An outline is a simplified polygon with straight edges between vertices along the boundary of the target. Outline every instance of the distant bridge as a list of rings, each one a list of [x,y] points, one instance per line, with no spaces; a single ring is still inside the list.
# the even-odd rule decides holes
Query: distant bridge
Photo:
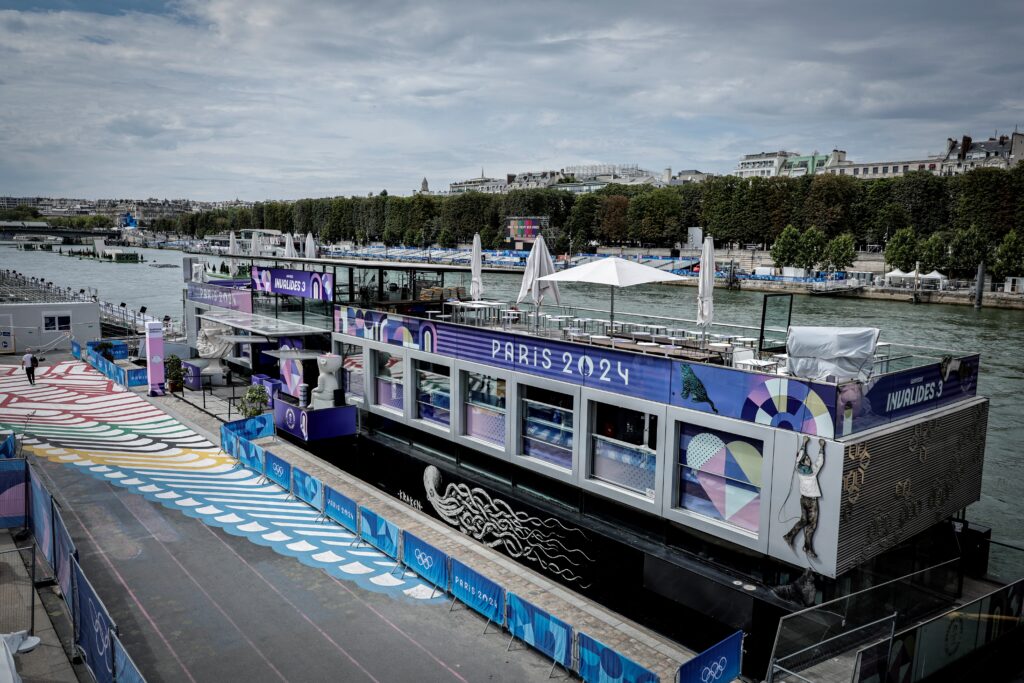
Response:
[[[0,226],[0,236],[8,240],[17,235],[59,236],[76,240],[82,238],[100,238],[115,239],[120,237],[120,231],[115,228],[91,230],[55,227],[43,222],[29,221],[1,221]]]

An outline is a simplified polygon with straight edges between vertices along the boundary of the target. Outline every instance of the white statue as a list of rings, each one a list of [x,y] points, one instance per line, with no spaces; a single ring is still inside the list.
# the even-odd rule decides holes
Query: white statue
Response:
[[[204,320],[202,327],[198,330],[196,346],[200,358],[210,360],[201,371],[201,375],[212,376],[214,383],[219,385],[226,382],[228,368],[223,364],[221,359],[229,357],[233,349],[233,343],[222,338],[226,335],[230,335],[232,330],[229,326]]]
[[[319,375],[317,386],[311,393],[311,408],[317,409],[334,407],[335,403],[334,394],[339,388],[337,375],[342,366],[342,357],[335,354],[321,354],[317,360]]]

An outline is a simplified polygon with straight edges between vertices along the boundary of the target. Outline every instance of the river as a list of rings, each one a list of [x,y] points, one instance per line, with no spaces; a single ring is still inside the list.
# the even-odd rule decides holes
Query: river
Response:
[[[880,327],[883,341],[969,352],[980,352],[982,361],[978,392],[991,399],[982,500],[969,509],[970,520],[992,527],[997,539],[1024,547],[1024,510],[1018,497],[1020,485],[1024,480],[1024,463],[1017,453],[1016,440],[1024,438],[1024,412],[1014,401],[1024,398],[1024,374],[1019,339],[1024,326],[1024,311],[932,304],[914,306],[910,303],[841,298],[815,298],[797,295],[794,299],[793,325],[864,325]],[[146,264],[115,264],[63,256],[47,252],[22,252],[0,245],[0,268],[10,268],[75,289],[90,287],[97,289],[101,298],[116,304],[124,301],[132,309],[145,305],[152,316],[182,317],[182,272],[180,268],[152,268],[149,263],[181,264],[181,251],[142,249]],[[616,310],[693,319],[696,309],[696,287],[645,286],[621,290],[616,295]],[[715,290],[715,321],[755,326],[760,322],[762,293]],[[562,304],[607,309],[608,288],[577,285],[562,285]],[[484,277],[485,298],[512,300],[519,291],[520,275],[487,273]]]

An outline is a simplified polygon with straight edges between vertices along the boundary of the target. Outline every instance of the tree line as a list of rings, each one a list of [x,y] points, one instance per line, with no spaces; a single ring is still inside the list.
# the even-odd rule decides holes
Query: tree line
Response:
[[[702,183],[667,187],[609,185],[595,193],[579,195],[557,190],[520,190],[501,195],[483,194],[391,196],[385,191],[369,197],[341,197],[258,203],[252,209],[236,208],[189,214],[152,226],[193,236],[250,228],[272,229],[303,234],[309,231],[324,241],[382,242],[391,245],[423,246],[433,244],[448,246],[467,241],[478,231],[486,247],[504,247],[504,220],[510,216],[549,216],[554,250],[587,251],[592,245],[666,247],[686,242],[689,226],[701,226],[719,244],[772,246],[792,227],[785,240],[802,240],[806,249],[791,257],[791,265],[836,266],[849,254],[849,246],[885,245],[888,262],[904,268],[919,259],[935,267],[967,272],[983,258],[990,264],[1006,262],[1011,269],[1024,270],[1024,264],[1012,260],[1016,235],[1024,233],[1024,164],[1011,170],[978,169],[959,176],[943,177],[915,171],[898,178],[863,180],[847,175],[760,178],[714,177]],[[896,250],[890,244],[899,235]]]

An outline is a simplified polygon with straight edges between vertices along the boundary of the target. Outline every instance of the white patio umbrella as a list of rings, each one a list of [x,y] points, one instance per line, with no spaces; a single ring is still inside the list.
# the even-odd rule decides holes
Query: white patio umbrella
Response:
[[[305,240],[305,247],[304,252],[305,258],[315,258],[317,254],[316,246],[314,238],[311,232],[307,232]]]
[[[616,288],[661,282],[681,281],[685,279],[674,274],[635,262],[616,257],[607,257],[549,275],[537,278],[543,282],[576,282],[608,285],[610,293],[610,322],[614,323],[614,294]]]
[[[237,244],[235,232],[231,230],[229,237],[228,256],[232,257],[237,254]],[[237,271],[237,265],[234,258],[229,258],[229,275],[234,276]]]
[[[547,281],[545,277],[556,273],[554,263],[542,235],[539,235],[531,248],[524,271],[524,275],[519,294],[517,298],[517,304],[527,300],[539,307],[549,294],[556,304],[560,304],[560,293],[556,282]]]
[[[475,302],[482,298],[483,287],[482,276],[482,251],[481,240],[478,233],[473,237],[471,256],[471,276],[470,293],[471,297]]]
[[[697,325],[702,328],[705,337],[713,319],[713,298],[715,271],[715,259],[713,241],[713,237],[706,237],[703,244],[700,262],[700,271],[698,280],[697,313]]]
[[[284,257],[297,257],[298,255],[296,251],[293,237],[291,233],[285,233],[285,242]]]

